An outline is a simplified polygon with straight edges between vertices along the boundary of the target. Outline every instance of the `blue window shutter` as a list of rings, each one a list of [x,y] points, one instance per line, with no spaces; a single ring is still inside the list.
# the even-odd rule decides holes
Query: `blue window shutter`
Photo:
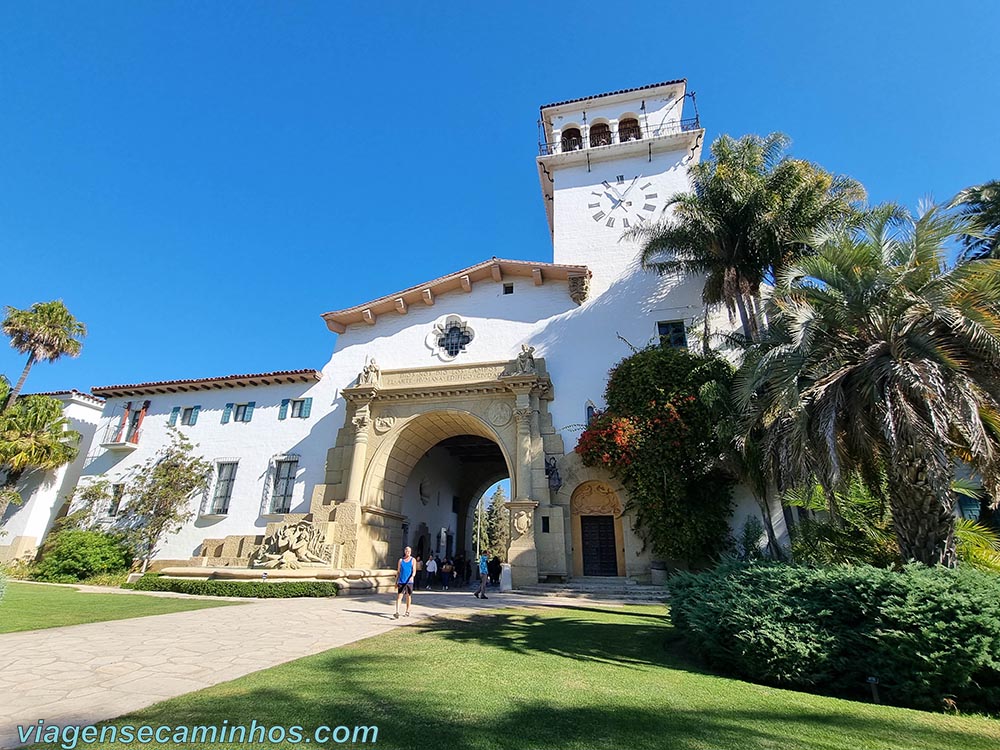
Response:
[[[255,404],[256,403],[252,401],[247,404],[245,415],[245,422],[249,423],[251,421]]]
[[[170,414],[168,422],[168,426],[172,427],[176,425],[180,411],[181,411],[181,407],[173,407]]]
[[[200,405],[193,406],[192,413],[190,423],[191,426],[195,425],[197,421],[200,409]]]
[[[300,414],[301,418],[309,418],[311,411],[311,406],[312,398],[305,398],[302,406]]]
[[[222,415],[221,424],[227,424],[230,420],[234,404],[232,403],[227,403],[224,408]]]
[[[280,420],[284,420],[286,419],[289,402],[289,399],[282,399],[280,406],[278,418]]]

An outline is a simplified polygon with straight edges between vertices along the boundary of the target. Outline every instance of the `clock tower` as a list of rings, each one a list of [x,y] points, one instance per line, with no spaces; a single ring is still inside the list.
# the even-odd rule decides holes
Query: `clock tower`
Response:
[[[687,168],[699,159],[704,134],[695,111],[685,118],[686,83],[683,79],[545,105],[540,110],[540,153],[537,164],[548,222],[552,236],[554,263],[586,265],[592,271],[591,296],[598,296],[618,279],[634,271],[639,247],[621,236],[632,227],[661,219],[666,200],[674,193],[688,190]]]

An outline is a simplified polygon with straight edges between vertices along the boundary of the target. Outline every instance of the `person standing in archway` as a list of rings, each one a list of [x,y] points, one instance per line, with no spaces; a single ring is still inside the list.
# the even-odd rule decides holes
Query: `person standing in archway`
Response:
[[[397,561],[397,587],[396,610],[394,616],[395,620],[399,618],[399,609],[400,601],[405,593],[406,599],[406,605],[405,616],[410,616],[414,579],[416,571],[416,561],[411,555],[411,548],[408,546],[404,548],[404,556]]]
[[[489,569],[488,571],[489,558],[485,551],[480,556],[478,566],[480,578],[480,584],[479,588],[474,594],[475,598],[488,599],[486,595],[486,590],[488,581]]]

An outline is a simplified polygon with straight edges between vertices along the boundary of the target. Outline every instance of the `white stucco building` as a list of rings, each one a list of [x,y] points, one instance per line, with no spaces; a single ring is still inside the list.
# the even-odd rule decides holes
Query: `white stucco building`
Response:
[[[77,431],[81,437],[78,456],[73,462],[52,471],[30,471],[23,475],[15,488],[22,497],[23,505],[10,504],[3,515],[0,538],[0,563],[34,555],[77,485],[100,420],[104,404],[102,399],[73,390],[40,394],[58,399],[63,404],[63,413],[70,429]]]
[[[157,566],[224,568],[244,565],[269,530],[306,520],[319,532],[332,567],[379,568],[392,564],[405,543],[419,553],[471,551],[473,506],[485,489],[505,476],[511,479],[512,543],[509,556],[516,584],[591,575],[649,579],[650,559],[624,510],[625,492],[613,479],[581,464],[573,449],[590,407],[600,407],[608,370],[630,351],[623,339],[639,347],[659,339],[674,345],[695,345],[702,312],[700,280],[660,278],[639,268],[637,245],[621,239],[623,230],[659,216],[669,195],[687,189],[687,167],[699,159],[704,133],[693,112],[687,112],[686,81],[681,80],[542,106],[538,174],[553,245],[552,258],[532,261],[471,258],[469,268],[321,316],[335,338],[332,357],[322,369],[98,387],[92,392],[105,400],[98,436],[88,453],[83,482],[102,477],[117,485],[168,441],[171,424],[181,430],[215,466],[212,490],[198,501],[196,518],[159,550]],[[747,497],[739,496],[734,528],[757,509]],[[549,479],[553,466],[562,480],[558,488]],[[779,511],[774,520],[780,534],[785,528]]]

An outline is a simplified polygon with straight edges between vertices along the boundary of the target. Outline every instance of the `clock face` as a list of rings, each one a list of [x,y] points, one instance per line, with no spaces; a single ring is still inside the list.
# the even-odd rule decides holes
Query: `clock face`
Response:
[[[655,218],[657,210],[664,205],[656,187],[648,180],[639,175],[629,177],[618,175],[612,180],[606,180],[592,190],[588,202],[588,208],[592,211],[591,216],[594,221],[608,228],[626,230]]]

